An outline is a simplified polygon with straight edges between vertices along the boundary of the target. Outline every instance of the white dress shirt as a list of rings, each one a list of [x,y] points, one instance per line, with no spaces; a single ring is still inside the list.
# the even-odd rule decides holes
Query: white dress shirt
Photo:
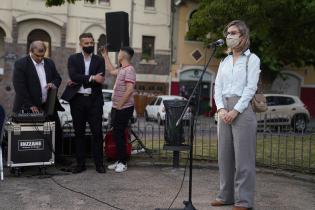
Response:
[[[37,74],[38,75],[41,87],[42,99],[42,103],[45,103],[47,99],[47,86],[46,75],[44,67],[44,61],[43,59],[40,63],[36,63],[33,59],[31,56],[31,58],[33,63],[35,67]]]
[[[247,108],[249,103],[253,97],[256,92],[257,88],[257,84],[259,79],[260,69],[260,60],[255,54],[251,54],[248,64],[248,69],[246,74],[246,65],[247,57],[250,53],[250,50],[248,49],[241,55],[233,66],[233,58],[232,54],[227,56],[220,64],[219,67],[215,82],[215,92],[214,97],[216,104],[218,110],[224,107],[223,101],[223,97],[237,96],[241,97],[238,102],[234,107],[235,110],[241,113]]]
[[[90,55],[87,59],[85,58],[83,53],[82,53],[83,55],[85,67],[85,75],[89,75],[89,69],[91,61],[92,54],[90,54]],[[87,94],[91,94],[92,91],[91,88],[85,88],[84,89],[83,84],[78,91],[78,93]]]

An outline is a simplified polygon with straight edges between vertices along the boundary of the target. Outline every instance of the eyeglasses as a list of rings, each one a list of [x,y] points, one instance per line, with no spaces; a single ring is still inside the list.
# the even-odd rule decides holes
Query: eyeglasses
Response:
[[[227,37],[229,35],[233,36],[241,33],[237,31],[232,31],[230,32],[226,32],[225,35]]]

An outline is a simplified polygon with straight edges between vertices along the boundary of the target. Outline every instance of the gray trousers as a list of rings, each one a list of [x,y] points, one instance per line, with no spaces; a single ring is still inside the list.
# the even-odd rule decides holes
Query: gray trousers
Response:
[[[217,199],[227,204],[233,204],[236,206],[252,208],[254,204],[255,178],[255,161],[256,139],[256,134],[257,124],[256,115],[253,111],[250,104],[247,109],[242,113],[237,116],[231,124],[225,124],[219,117],[218,124],[218,157],[220,180],[220,190]],[[223,98],[225,108],[228,110],[232,110],[240,97]]]

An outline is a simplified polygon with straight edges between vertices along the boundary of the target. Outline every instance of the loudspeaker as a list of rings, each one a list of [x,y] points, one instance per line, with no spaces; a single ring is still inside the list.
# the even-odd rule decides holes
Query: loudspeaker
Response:
[[[107,47],[108,51],[114,52],[118,52],[122,46],[129,46],[129,28],[128,13],[124,12],[107,12],[109,13],[105,13],[106,26],[107,42]]]

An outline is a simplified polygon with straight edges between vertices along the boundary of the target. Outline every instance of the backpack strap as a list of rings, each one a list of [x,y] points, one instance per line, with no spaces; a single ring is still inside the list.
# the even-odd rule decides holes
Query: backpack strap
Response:
[[[246,64],[246,85],[248,82],[248,65],[250,57],[252,54],[251,52],[247,57]],[[256,93],[262,93],[262,85],[261,78],[260,76],[258,81]]]
[[[252,54],[251,52],[247,57],[246,60],[246,85],[248,82],[248,65],[250,57]]]

